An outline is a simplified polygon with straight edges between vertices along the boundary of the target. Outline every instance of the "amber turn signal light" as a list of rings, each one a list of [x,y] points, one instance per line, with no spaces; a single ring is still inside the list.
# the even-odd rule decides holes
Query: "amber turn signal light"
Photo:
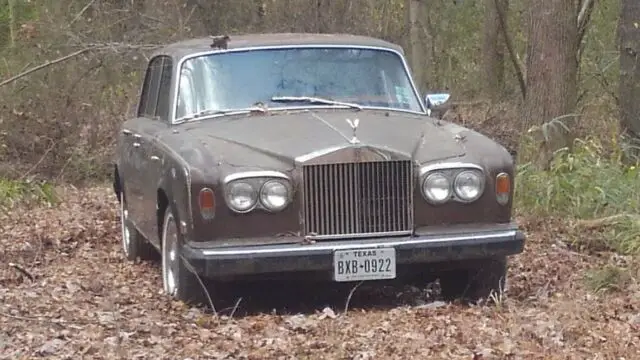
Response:
[[[209,188],[203,188],[199,194],[199,204],[201,216],[206,220],[210,220],[214,218],[215,214],[215,195],[213,191]]]
[[[510,176],[506,173],[499,173],[496,177],[496,198],[499,204],[504,205],[508,204],[511,187]]]

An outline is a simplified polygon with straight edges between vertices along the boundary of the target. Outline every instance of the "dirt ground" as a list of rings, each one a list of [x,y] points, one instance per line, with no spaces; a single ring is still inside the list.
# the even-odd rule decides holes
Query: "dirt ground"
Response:
[[[345,315],[345,305],[350,289],[339,289],[332,284],[310,287],[286,283],[239,289],[237,295],[243,299],[234,307],[219,310],[219,317],[167,300],[161,293],[160,269],[157,263],[129,263],[124,261],[119,242],[119,224],[116,201],[108,187],[98,187],[86,190],[66,189],[60,194],[64,201],[56,208],[17,209],[2,215],[0,241],[0,359],[50,358],[55,359],[460,359],[640,359],[640,284],[632,281],[624,288],[612,293],[596,295],[586,289],[583,277],[587,270],[615,260],[611,253],[585,254],[571,251],[563,241],[560,222],[519,219],[530,237],[525,252],[513,258],[506,298],[493,300],[491,305],[475,306],[442,303],[428,287],[399,284],[361,286],[355,291]],[[24,268],[29,275],[23,275],[13,264]]]

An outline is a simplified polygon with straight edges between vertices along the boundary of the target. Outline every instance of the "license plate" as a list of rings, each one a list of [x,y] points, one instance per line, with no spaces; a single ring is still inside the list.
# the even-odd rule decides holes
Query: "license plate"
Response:
[[[334,280],[338,282],[372,280],[395,279],[396,275],[396,263],[395,248],[375,248],[373,249],[347,250],[338,250],[334,252]]]

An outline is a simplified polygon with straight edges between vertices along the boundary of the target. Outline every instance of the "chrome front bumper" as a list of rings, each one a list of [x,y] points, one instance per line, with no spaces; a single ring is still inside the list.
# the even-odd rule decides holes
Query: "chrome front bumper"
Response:
[[[457,226],[420,228],[411,236],[384,238],[371,238],[331,241],[320,241],[310,244],[297,243],[270,245],[253,245],[233,247],[208,248],[185,245],[183,249],[183,255],[200,275],[211,278],[286,272],[329,271],[333,270],[333,252],[337,250],[360,249],[370,249],[384,247],[394,247],[396,251],[396,261],[398,265],[445,262],[514,255],[523,251],[525,242],[525,235],[514,223],[473,226]]]

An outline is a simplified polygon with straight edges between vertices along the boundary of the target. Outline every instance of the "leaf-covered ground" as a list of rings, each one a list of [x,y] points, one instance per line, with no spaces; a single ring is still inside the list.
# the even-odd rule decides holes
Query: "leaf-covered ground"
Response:
[[[349,291],[337,290],[333,284],[305,288],[291,283],[274,283],[262,288],[238,289],[242,299],[234,309],[220,309],[218,317],[169,301],[159,293],[161,286],[159,266],[153,263],[130,264],[123,260],[118,237],[118,217],[115,199],[106,186],[87,190],[66,189],[62,194],[63,203],[54,208],[16,209],[2,215],[0,225],[0,359],[55,358],[117,359],[410,359],[640,359],[640,284],[631,279],[618,291],[597,295],[587,290],[583,279],[588,270],[615,261],[624,266],[629,259],[601,253],[591,255],[573,252],[565,245],[557,222],[520,220],[528,232],[529,240],[525,253],[513,258],[508,289],[503,299],[496,299],[491,306],[472,306],[445,304],[432,296],[430,289],[401,284],[362,286],[355,291],[347,313],[343,313]],[[18,267],[35,278],[30,280]]]

